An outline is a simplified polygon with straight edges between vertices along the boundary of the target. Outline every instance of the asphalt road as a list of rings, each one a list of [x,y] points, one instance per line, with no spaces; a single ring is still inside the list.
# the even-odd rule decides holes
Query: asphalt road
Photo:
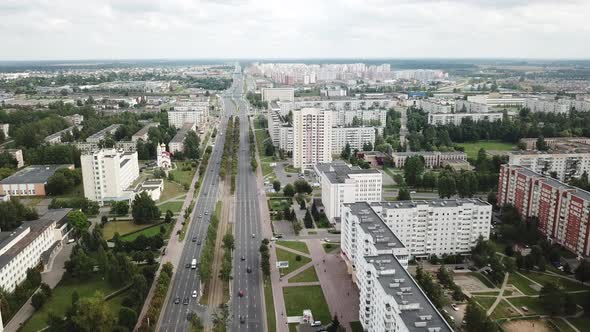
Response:
[[[238,154],[238,173],[236,187],[236,199],[234,227],[235,242],[233,282],[231,289],[232,291],[230,303],[232,318],[228,331],[265,331],[265,324],[262,305],[262,276],[260,268],[260,262],[259,249],[261,241],[260,209],[258,203],[259,190],[254,172],[252,171],[250,161],[249,126],[247,114],[247,104],[242,95],[243,83],[243,78],[242,74],[236,74],[233,79],[237,87],[232,97],[239,109],[240,125],[240,146]],[[228,99],[224,100],[228,111],[234,111],[235,105]],[[243,297],[237,296],[241,289],[245,293]],[[251,272],[246,272],[249,267]]]
[[[215,143],[196,203],[193,209],[193,216],[186,235],[180,261],[174,276],[170,296],[165,306],[164,315],[160,323],[160,331],[189,331],[187,316],[190,311],[203,312],[202,308],[192,296],[193,291],[201,292],[198,269],[185,268],[185,264],[190,263],[194,257],[199,260],[205,240],[208,225],[218,199],[219,183],[219,164],[221,159],[225,137],[225,132],[228,116],[225,111],[221,117],[219,131],[223,133],[215,138]],[[188,297],[189,305],[183,305],[183,300]],[[180,297],[180,304],[175,304],[174,299]],[[202,242],[200,246],[197,241]],[[193,242],[193,238],[197,239]]]

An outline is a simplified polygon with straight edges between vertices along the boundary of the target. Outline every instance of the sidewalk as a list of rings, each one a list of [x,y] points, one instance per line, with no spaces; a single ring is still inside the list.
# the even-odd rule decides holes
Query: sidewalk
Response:
[[[49,264],[51,266],[51,270],[41,273],[42,282],[46,283],[53,289],[61,280],[64,273],[64,264],[69,258],[74,245],[75,244],[64,244],[60,252],[54,257],[53,262]],[[5,327],[5,331],[15,331],[31,317],[35,311],[31,303],[31,297],[26,302],[9,322]]]

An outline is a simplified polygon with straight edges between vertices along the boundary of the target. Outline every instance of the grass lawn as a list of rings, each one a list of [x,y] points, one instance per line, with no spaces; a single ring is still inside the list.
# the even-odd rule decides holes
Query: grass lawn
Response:
[[[337,252],[340,248],[340,244],[327,243],[323,243],[322,245],[324,249],[325,252],[328,253]]]
[[[307,246],[305,242],[297,241],[276,241],[276,244],[307,254],[309,254],[309,251]]]
[[[124,221],[110,221],[106,223],[103,229],[103,235],[104,239],[109,240],[114,236],[114,234],[118,232],[120,236],[121,235],[140,230],[149,227],[149,225],[140,225],[133,223],[133,221],[126,220]]]
[[[293,165],[285,165],[284,167],[284,171],[287,173],[299,173],[299,169],[294,167]]]
[[[350,322],[350,324],[352,332],[363,332],[363,328],[361,323],[359,322],[361,321],[352,321],[354,322]]]
[[[516,273],[510,273],[508,281],[508,283],[513,285],[526,295],[538,295],[539,291],[534,288],[531,287],[532,282],[521,276]]]
[[[496,298],[492,297],[485,297],[473,296],[473,297],[475,300],[477,302],[487,311],[493,304],[495,302]]]
[[[295,270],[311,261],[309,258],[302,256],[300,261],[297,261],[296,258],[297,254],[278,248],[276,248],[277,258],[280,261],[289,261],[289,267],[285,268],[280,271],[283,276]]]
[[[286,207],[291,207],[292,203],[292,199],[288,198],[272,198],[268,200],[268,204],[271,211],[279,211],[283,212]]]
[[[106,281],[94,279],[80,283],[70,282],[62,282],[53,290],[51,299],[25,323],[21,331],[26,332],[35,332],[47,326],[46,322],[49,311],[59,315],[65,315],[66,311],[71,305],[71,297],[74,290],[78,293],[81,299],[87,297],[93,296],[96,291],[101,291],[105,296],[115,291],[117,289],[110,286]],[[109,303],[114,302],[108,307],[112,307],[112,310],[118,312],[122,300],[122,296],[117,296],[109,301]]]
[[[162,191],[160,198],[160,200],[158,201],[162,202],[167,200],[173,198],[180,196],[186,193],[186,192],[182,186],[176,183],[165,180],[163,193]]]
[[[301,316],[304,309],[309,309],[311,310],[315,320],[319,320],[323,323],[327,323],[331,321],[331,315],[322,290],[320,286],[302,286],[300,287],[287,287],[283,288],[283,292],[286,309],[286,314],[289,316]]]
[[[317,274],[314,266],[310,266],[310,267],[293,277],[288,280],[289,283],[306,282],[317,282],[318,280]]]
[[[170,224],[159,224],[161,225],[156,225],[149,227],[146,228],[139,232],[135,233],[125,236],[121,237],[122,242],[123,241],[131,241],[135,240],[138,236],[143,235],[147,237],[149,237],[157,235],[160,231],[160,226],[164,226],[167,232],[170,227]]]
[[[172,174],[174,181],[181,184],[190,186],[193,178],[197,168],[191,166],[192,162],[176,162],[176,169],[170,171],[170,174]]]
[[[182,208],[183,202],[184,201],[171,201],[160,205],[158,205],[158,207],[162,213],[162,215],[165,215],[166,211],[169,210],[176,214],[180,212]]]
[[[590,290],[590,288],[581,284],[567,279],[535,272],[529,272],[523,271],[519,272],[526,276],[542,285],[551,282],[558,284],[562,287],[567,291]]]
[[[499,291],[489,291],[479,292],[475,291],[471,293],[474,295],[484,295],[495,296],[499,295]],[[504,295],[506,295],[506,291],[505,289]]]
[[[517,297],[513,298],[507,299],[509,301],[515,306],[521,310],[525,315],[540,314],[538,315],[546,314],[546,312],[538,298],[528,297]],[[529,312],[524,312],[521,307],[526,306]]]
[[[585,316],[580,316],[582,317],[574,318],[568,318],[568,321],[581,331],[589,331],[590,329],[590,318],[589,318]]]
[[[260,159],[262,170],[263,175],[265,178],[265,180],[269,180],[271,183],[275,178],[276,180],[276,175],[274,172],[274,168],[269,165],[274,162],[275,162],[272,156],[266,156],[260,155]]]
[[[274,304],[272,286],[270,280],[266,279],[264,281],[264,292],[265,302],[267,321],[267,327],[269,332],[276,332],[276,321]]]
[[[495,320],[495,319],[512,317],[519,316],[520,316],[510,305],[505,299],[502,299],[498,304],[492,313],[491,318]]]
[[[559,332],[575,332],[575,330],[570,327],[563,319],[559,318],[553,318],[549,320],[559,329]],[[590,327],[590,325],[589,324],[586,328]]]
[[[470,275],[476,278],[481,281],[484,285],[490,288],[496,288],[496,286],[488,279],[485,276],[478,272],[471,272]]]
[[[289,332],[297,332],[297,328],[299,324],[297,323],[290,323],[292,324],[288,324],[289,330]]]
[[[477,142],[465,143],[458,143],[457,145],[464,148],[466,154],[468,158],[476,159],[479,151],[482,148],[487,151],[495,150],[498,151],[509,151],[513,149],[514,145],[497,140],[482,140]]]

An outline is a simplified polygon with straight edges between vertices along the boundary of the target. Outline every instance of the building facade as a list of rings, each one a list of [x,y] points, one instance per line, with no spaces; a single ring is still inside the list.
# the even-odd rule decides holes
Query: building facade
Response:
[[[177,152],[184,152],[184,144],[187,134],[191,131],[196,131],[196,127],[195,123],[184,123],[181,128],[177,131],[176,135],[172,138],[168,145],[169,145],[169,151],[172,155]]]
[[[449,152],[427,151],[422,151],[420,152],[393,152],[391,155],[394,166],[398,168],[403,168],[407,159],[413,156],[420,156],[424,159],[425,167],[430,168],[434,168],[443,167],[443,163],[448,162],[454,162],[467,161],[467,155],[463,152],[457,151]]]
[[[137,152],[124,152],[113,149],[103,149],[87,154],[83,154],[81,157],[82,172],[85,196],[90,200],[96,201],[101,205],[109,201],[132,200],[132,194],[127,190],[139,176],[138,157]]]
[[[352,151],[356,150],[363,151],[363,145],[370,142],[372,146],[375,141],[376,131],[375,127],[331,127],[332,143],[332,152],[336,154],[340,153],[345,147],[347,143],[350,145]]]
[[[455,103],[455,112],[458,113],[487,113],[489,112],[488,105],[484,103],[475,102],[467,100],[457,100]]]
[[[332,159],[332,137],[331,133],[332,125],[332,112],[314,108],[305,108],[293,111],[293,163],[296,168],[305,169],[311,169],[316,163],[330,162]]]
[[[464,119],[469,119],[474,122],[485,121],[493,122],[498,121],[502,121],[503,117],[503,113],[450,113],[446,114],[442,113],[436,114],[428,114],[428,123],[434,125],[447,125],[449,124],[460,125]]]
[[[5,178],[0,181],[0,195],[19,196],[46,196],[45,186],[49,178],[54,175],[58,169],[65,168],[74,169],[74,164],[53,164],[51,165],[32,165],[18,171],[10,176]]]
[[[330,163],[315,164],[314,170],[320,179],[322,194],[321,199],[324,206],[324,211],[328,219],[333,222],[340,218],[340,210],[343,204],[347,203],[362,202],[378,202],[382,200],[382,174],[378,171],[374,169],[362,169],[356,166],[352,167],[342,162],[334,162]]]
[[[290,102],[294,101],[294,88],[264,88],[261,90],[262,96],[262,101],[266,101],[270,103],[272,101],[286,101]]]
[[[553,175],[561,181],[568,181],[572,178],[578,178],[585,172],[590,173],[590,152],[564,151],[513,151],[508,153],[509,157],[508,164],[518,166],[522,166],[543,175]]]
[[[590,256],[590,193],[528,169],[520,166],[508,165],[502,165],[498,185],[498,205],[511,204],[518,210],[523,218],[536,218],[539,230],[550,240],[563,246],[570,251],[581,257]]]

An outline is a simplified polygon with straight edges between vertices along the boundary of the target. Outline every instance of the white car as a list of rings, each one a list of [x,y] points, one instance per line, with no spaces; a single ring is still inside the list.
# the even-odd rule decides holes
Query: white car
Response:
[[[459,309],[457,305],[455,304],[451,304],[451,308],[452,307],[454,311],[458,311]]]
[[[195,289],[192,294],[192,297],[195,298],[197,297],[197,292]]]

